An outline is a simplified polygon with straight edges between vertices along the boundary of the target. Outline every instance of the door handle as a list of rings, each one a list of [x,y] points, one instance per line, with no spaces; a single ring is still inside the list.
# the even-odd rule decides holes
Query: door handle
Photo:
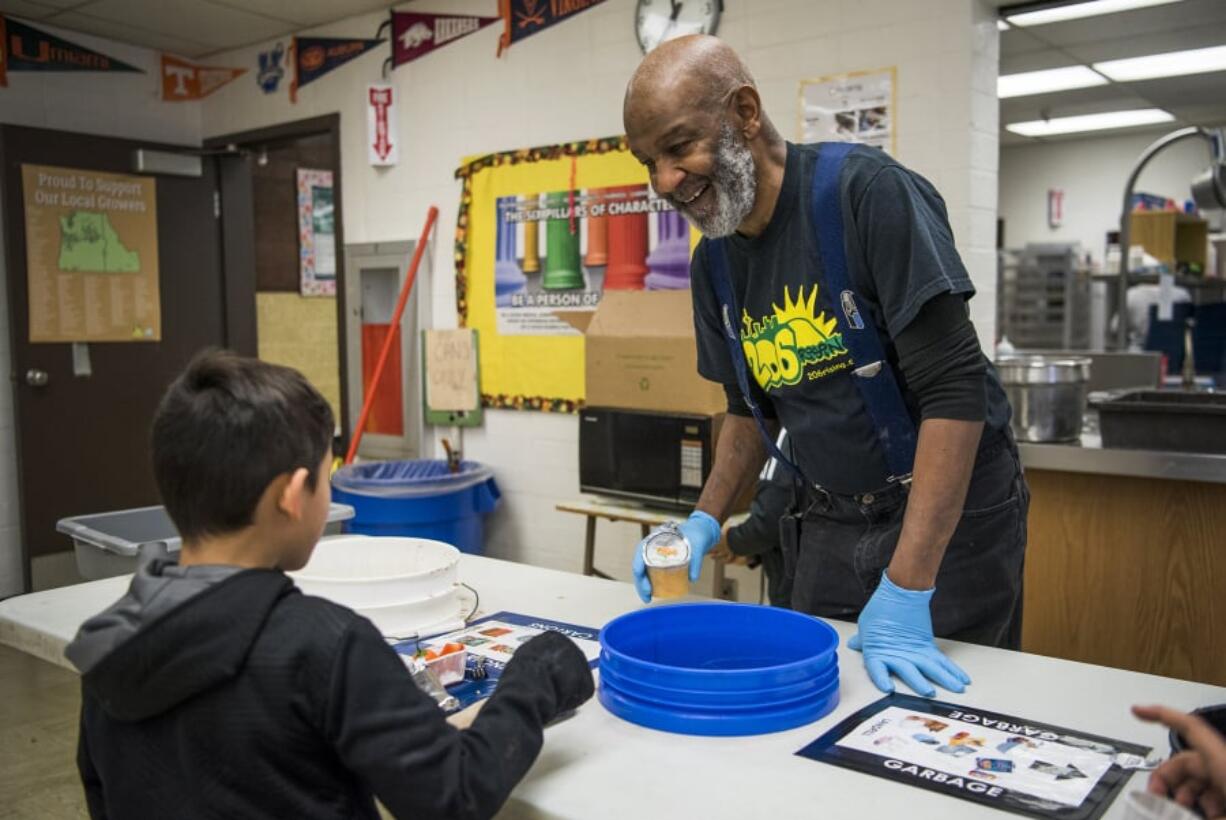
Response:
[[[46,386],[49,381],[49,374],[43,370],[32,368],[26,371],[25,378],[27,384],[32,387],[41,388]]]

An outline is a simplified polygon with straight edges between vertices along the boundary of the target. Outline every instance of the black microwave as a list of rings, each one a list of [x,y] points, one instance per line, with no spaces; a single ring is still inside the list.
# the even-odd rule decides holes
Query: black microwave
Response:
[[[579,453],[580,488],[582,492],[635,500],[653,505],[688,510],[693,507],[710,472],[719,428],[723,415],[704,415],[590,407],[580,412]]]

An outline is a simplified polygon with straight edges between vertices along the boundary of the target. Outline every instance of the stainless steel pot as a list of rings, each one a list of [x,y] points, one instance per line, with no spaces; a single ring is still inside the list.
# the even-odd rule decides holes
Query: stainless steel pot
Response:
[[[1091,360],[1083,357],[1029,355],[1001,358],[995,363],[1013,411],[1012,428],[1019,441],[1038,443],[1072,441],[1079,437],[1085,408]]]

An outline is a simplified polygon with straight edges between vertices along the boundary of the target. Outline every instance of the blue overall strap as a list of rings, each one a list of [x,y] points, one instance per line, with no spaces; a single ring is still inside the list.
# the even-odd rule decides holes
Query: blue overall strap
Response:
[[[710,265],[710,278],[720,311],[724,337],[735,372],[739,389],[752,414],[769,454],[780,463],[785,465],[807,485],[811,484],[797,465],[784,455],[769,432],[761,410],[751,395],[744,351],[737,328],[739,321],[739,310],[734,296],[729,273],[725,244],[723,239],[707,239],[707,258]]]
[[[829,142],[820,146],[812,179],[811,200],[812,221],[816,231],[822,268],[823,287],[827,288],[828,304],[841,309],[845,319],[844,341],[855,367],[853,380],[872,419],[889,468],[891,482],[909,480],[913,469],[917,437],[915,425],[907,409],[872,317],[861,313],[856,303],[856,293],[850,282],[845,251],[842,206],[839,178],[843,160],[855,146],[851,143]]]

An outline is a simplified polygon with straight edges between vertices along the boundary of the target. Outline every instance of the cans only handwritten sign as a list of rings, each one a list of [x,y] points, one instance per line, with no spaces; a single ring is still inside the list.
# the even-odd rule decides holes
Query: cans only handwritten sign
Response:
[[[431,411],[465,412],[477,410],[479,406],[476,341],[474,330],[465,328],[454,330],[427,330],[424,334],[425,341],[426,405]]]

